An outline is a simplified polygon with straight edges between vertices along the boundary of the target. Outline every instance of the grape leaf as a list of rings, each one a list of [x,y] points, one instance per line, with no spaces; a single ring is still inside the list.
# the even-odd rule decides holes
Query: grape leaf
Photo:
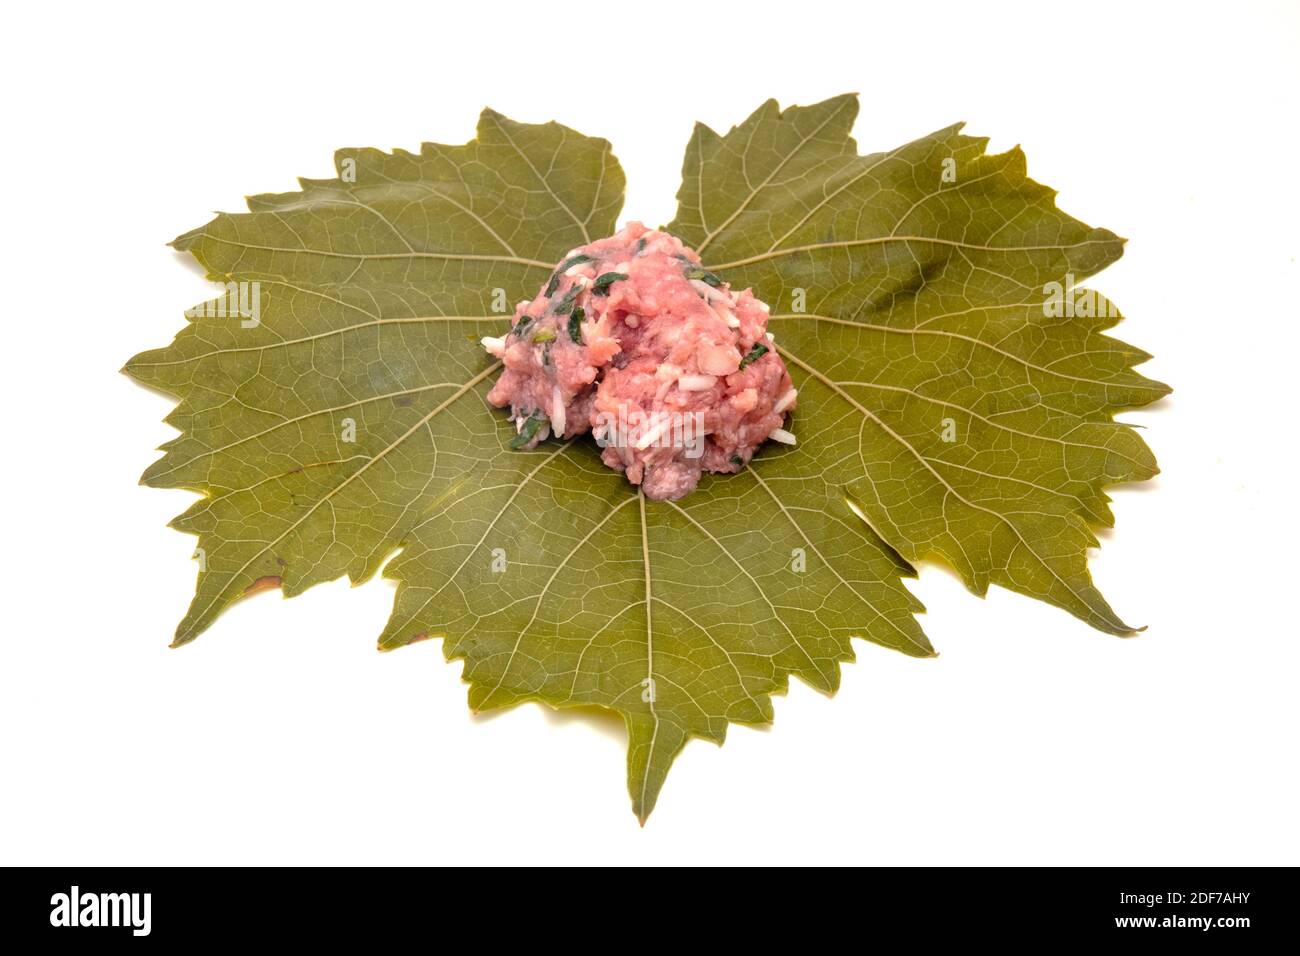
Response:
[[[183,432],[142,476],[146,485],[192,489],[206,495],[174,522],[175,528],[199,535],[202,561],[195,601],[175,634],[182,645],[206,628],[221,610],[260,580],[278,582],[287,596],[346,573],[355,583],[373,575],[426,510],[475,466],[487,444],[496,449],[499,424],[480,400],[494,372],[477,339],[506,324],[513,302],[536,291],[565,249],[611,231],[622,202],[624,176],[606,141],[581,137],[559,125],[525,126],[485,110],[474,142],[454,147],[426,144],[419,155],[364,149],[336,153],[339,180],[303,181],[300,193],[251,197],[248,214],[224,215],[174,241],[220,282],[257,283],[259,315],[255,324],[218,300],[193,310],[192,322],[168,348],[135,356],[125,368],[135,378],[183,399],[167,420]],[[493,297],[511,304],[492,311]],[[356,441],[343,440],[350,424]]]
[[[1149,449],[1132,428],[1112,421],[1115,411],[1152,402],[1170,390],[1131,369],[1148,355],[1101,334],[1121,318],[1112,303],[1092,291],[1068,288],[1119,258],[1123,242],[1107,230],[1092,228],[1056,209],[1053,191],[1027,178],[1021,150],[985,156],[986,141],[947,128],[887,153],[859,156],[850,132],[858,108],[855,95],[781,112],[772,100],[723,137],[698,124],[687,151],[678,215],[668,227],[738,288],[748,285],[773,307],[771,326],[800,393],[800,419],[843,421],[839,436],[852,448],[847,456],[834,444],[818,457],[829,480],[844,487],[882,538],[909,561],[940,557],[955,567],[971,590],[983,595],[991,581],[1060,606],[1107,633],[1133,634],[1090,582],[1085,551],[1098,543],[1089,525],[1113,524],[1104,485],[1149,479],[1159,470]],[[1060,310],[1046,309],[1048,283],[1061,285]]]
[[[507,448],[514,429],[484,399],[498,368],[477,339],[506,328],[502,304],[533,296],[568,250],[614,230],[625,178],[607,143],[554,124],[522,125],[485,110],[475,140],[463,146],[424,145],[420,153],[340,150],[335,180],[302,180],[302,192],[251,197],[247,214],[225,214],[177,239],[229,293],[197,308],[170,347],[136,355],[125,371],[181,400],[167,420],[181,431],[141,480],[203,495],[172,526],[199,536],[199,586],[173,643],[190,642],[228,605],[255,588],[278,584],[287,596],[344,574],[359,583],[381,568],[400,585],[381,649],[439,635],[447,658],[464,660],[472,707],[483,711],[535,699],[555,707],[597,705],[621,713],[629,730],[628,779],[635,813],[645,821],[674,757],[692,735],[722,742],[728,722],[765,723],[790,674],[831,693],[856,636],[921,657],[934,653],[913,616],[922,608],[902,584],[916,558],[946,556],[978,592],[991,580],[1062,605],[1104,630],[1127,632],[1089,583],[1083,555],[1094,525],[1111,521],[1102,485],[1155,473],[1148,451],[1111,413],[1165,393],[1130,368],[1147,356],[1099,334],[1117,319],[1045,320],[1040,287],[1072,270],[1080,279],[1118,256],[1118,239],[1060,214],[1046,189],[1025,179],[1020,156],[983,157],[983,142],[946,130],[886,155],[860,158],[848,134],[857,101],[844,97],[782,113],[770,102],[725,137],[699,126],[688,150],[675,232],[701,249],[712,270],[776,305],[802,295],[809,309],[773,314],[777,343],[800,387],[799,445],[765,448],[740,475],[708,477],[680,503],[647,501],[601,462],[590,440],[550,441],[527,453]],[[956,181],[941,189],[944,160],[954,159]]]

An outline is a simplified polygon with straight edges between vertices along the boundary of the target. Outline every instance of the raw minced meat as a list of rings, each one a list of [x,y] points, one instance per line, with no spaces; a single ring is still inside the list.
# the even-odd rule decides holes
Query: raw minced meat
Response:
[[[487,397],[494,406],[509,407],[518,433],[511,446],[529,449],[552,434],[567,438],[591,431],[603,449],[602,460],[641,487],[648,498],[675,501],[695,488],[702,472],[736,472],[745,466],[761,443],[770,438],[792,444],[794,438],[783,427],[797,395],[767,330],[768,307],[746,290],[738,292],[701,265],[698,255],[673,236],[632,222],[617,234],[571,251],[533,301],[520,302],[507,335],[482,339],[486,349],[504,363],[504,370]]]

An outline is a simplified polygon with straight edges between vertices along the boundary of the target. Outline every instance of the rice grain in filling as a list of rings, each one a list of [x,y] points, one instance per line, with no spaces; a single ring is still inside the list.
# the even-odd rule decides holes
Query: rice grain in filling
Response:
[[[738,472],[766,439],[794,442],[783,426],[795,400],[795,389],[767,331],[768,308],[747,289],[739,292],[702,267],[698,255],[673,236],[633,222],[616,234],[571,251],[533,300],[519,303],[507,335],[482,339],[485,348],[505,364],[487,399],[494,405],[509,408],[518,433],[511,447],[531,448],[551,435],[567,438],[592,431],[603,450],[601,459],[654,499],[675,501],[695,489],[702,472]]]

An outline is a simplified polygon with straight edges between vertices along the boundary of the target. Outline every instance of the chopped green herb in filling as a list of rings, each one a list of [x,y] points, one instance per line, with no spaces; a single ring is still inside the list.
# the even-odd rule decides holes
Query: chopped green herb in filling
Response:
[[[553,312],[558,315],[567,315],[573,310],[576,299],[582,290],[581,284],[575,283],[557,303],[553,307]]]
[[[614,282],[628,279],[628,274],[613,272],[608,272],[601,275],[593,282],[591,290],[594,295],[607,295],[609,288]]]
[[[729,461],[734,465],[738,467],[743,466],[743,460],[740,456],[736,455],[731,455]]]
[[[715,288],[719,287],[725,282],[717,274],[699,267],[692,267],[686,271],[686,279],[703,281],[707,284]]]
[[[511,333],[521,338],[524,336],[535,320],[535,317],[526,314],[520,318],[518,323],[512,328]]]
[[[546,420],[540,411],[533,411],[523,425],[520,431],[509,443],[510,449],[519,449],[533,440],[542,423]]]
[[[756,343],[745,357],[741,361],[738,368],[742,370],[750,364],[760,358],[769,351],[768,347],[760,343]]]
[[[582,263],[594,261],[591,256],[584,254],[578,254],[563,261],[554,272],[545,290],[545,296],[549,298],[554,295],[563,273],[573,266]]]
[[[567,328],[569,336],[574,343],[578,345],[582,344],[581,324],[585,319],[585,310],[581,307],[576,307],[569,319]]]
[[[532,342],[536,343],[551,342],[557,338],[557,332],[552,328],[545,328],[537,331],[532,337]]]

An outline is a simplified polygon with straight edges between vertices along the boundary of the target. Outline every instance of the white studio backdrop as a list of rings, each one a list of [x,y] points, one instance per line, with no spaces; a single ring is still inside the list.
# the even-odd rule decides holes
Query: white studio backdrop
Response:
[[[5,352],[4,591],[0,679],[0,864],[546,863],[1297,864],[1295,521],[1297,302],[1300,4],[853,4],[806,2],[602,8],[596,24],[573,9],[524,4],[224,3],[221,8],[39,4],[8,10],[3,75]],[[529,123],[552,119],[611,140],[629,178],[624,216],[657,225],[672,218],[683,149],[695,119],[725,131],[769,97],[799,105],[852,89],[863,95],[855,136],[864,152],[890,148],[961,119],[999,150],[1022,144],[1032,177],[1058,188],[1065,211],[1130,238],[1123,260],[1092,281],[1129,316],[1115,334],[1157,356],[1141,370],[1176,388],[1160,405],[1121,417],[1142,426],[1164,472],[1147,486],[1114,491],[1117,524],[1091,563],[1098,583],[1122,617],[1150,628],[1132,641],[1104,636],[1063,612],[996,588],[981,602],[944,568],[927,565],[911,588],[929,608],[922,622],[942,656],[921,662],[863,643],[832,701],[796,682],[767,730],[733,727],[723,749],[694,741],[677,761],[647,827],[638,828],[626,795],[622,722],[528,705],[483,719],[468,714],[459,663],[447,665],[435,640],[383,656],[373,646],[394,597],[390,582],[324,584],[289,602],[265,593],[235,606],[192,646],[166,647],[194,586],[193,539],[164,527],[193,496],[138,487],[137,478],[174,431],[160,421],[172,403],[117,374],[135,351],[165,344],[212,287],[165,242],[254,193],[293,190],[296,176],[331,176],[334,148],[466,141],[483,105]]]

